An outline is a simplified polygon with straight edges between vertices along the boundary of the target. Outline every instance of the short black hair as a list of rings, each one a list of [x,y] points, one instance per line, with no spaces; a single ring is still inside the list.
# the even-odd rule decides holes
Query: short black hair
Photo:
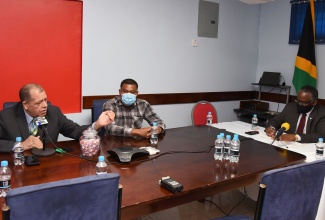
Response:
[[[123,84],[127,84],[136,85],[137,90],[138,88],[138,84],[135,80],[129,78],[125,79],[121,82],[120,87],[121,89]]]
[[[300,88],[302,89],[298,90],[304,93],[309,93],[311,94],[313,99],[312,101],[315,100],[319,99],[318,98],[318,90],[312,86],[308,85],[304,86]]]

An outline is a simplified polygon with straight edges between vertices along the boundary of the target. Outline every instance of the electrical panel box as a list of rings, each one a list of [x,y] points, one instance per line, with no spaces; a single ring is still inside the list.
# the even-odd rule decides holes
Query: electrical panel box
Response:
[[[198,27],[198,37],[217,38],[218,36],[218,27],[219,7],[219,3],[212,2],[200,0],[199,3]]]

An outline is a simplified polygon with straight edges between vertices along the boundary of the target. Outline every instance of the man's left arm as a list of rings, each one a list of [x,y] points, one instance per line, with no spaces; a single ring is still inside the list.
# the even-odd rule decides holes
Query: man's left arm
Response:
[[[143,117],[151,126],[152,124],[152,122],[157,122],[158,127],[158,131],[159,133],[163,133],[165,130],[166,126],[161,118],[154,112],[152,107],[151,107],[149,103],[146,102],[146,108],[145,106],[144,117]]]
[[[311,125],[309,134],[300,134],[301,140],[300,142],[303,143],[317,143],[318,140],[321,136],[321,138],[325,138],[325,108],[321,108],[320,107],[319,111],[317,115],[314,118]],[[321,111],[320,111],[321,109],[323,110]]]
[[[59,132],[60,133],[65,136],[73,139],[78,140],[82,134],[83,131],[87,129],[87,128],[92,125],[85,125],[81,126],[78,124],[69,119],[63,114],[59,108],[55,108],[53,113],[53,108],[51,112],[55,115],[51,115],[58,118],[57,119],[57,120]]]
[[[316,114],[312,116],[308,116],[313,118],[310,127],[309,134],[299,134],[299,136],[296,134],[286,134],[282,135],[280,139],[284,141],[297,141],[303,143],[317,143],[317,142],[320,137],[325,138],[325,106],[321,106],[316,110]]]

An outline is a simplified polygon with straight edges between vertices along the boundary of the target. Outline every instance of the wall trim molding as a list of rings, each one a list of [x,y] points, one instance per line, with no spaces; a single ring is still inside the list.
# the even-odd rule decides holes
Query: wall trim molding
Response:
[[[211,102],[226,101],[230,101],[255,99],[258,93],[254,91],[234,91],[232,92],[213,92],[191,93],[174,93],[152,94],[138,94],[138,98],[144,99],[152,105],[178,104],[195,103],[199,101],[204,100]],[[117,95],[98,95],[96,96],[83,96],[83,109],[91,109],[93,100],[104,99],[111,99]]]
[[[195,103],[199,101],[205,100],[211,102],[232,101],[249,100],[258,98],[258,91],[232,91],[230,92],[212,92],[190,93],[173,93],[151,94],[139,94],[138,97],[147,101],[152,105],[159,105],[178,104]],[[266,101],[286,104],[286,94],[282,94],[262,92],[261,95],[261,100]],[[98,95],[96,96],[83,96],[83,109],[91,109],[93,100],[106,99],[110,99],[115,97],[117,95]],[[290,95],[289,102],[292,102],[297,97]],[[319,99],[319,104],[325,105],[325,100]]]

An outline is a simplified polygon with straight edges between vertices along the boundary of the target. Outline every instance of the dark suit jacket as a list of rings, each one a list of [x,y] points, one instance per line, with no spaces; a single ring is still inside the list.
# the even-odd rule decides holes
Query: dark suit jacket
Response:
[[[11,152],[15,142],[16,137],[22,137],[23,142],[30,136],[26,117],[23,108],[21,101],[12,107],[0,111],[0,152]],[[83,132],[89,125],[80,126],[76,123],[66,118],[58,107],[49,104],[46,116],[48,122],[47,126],[47,130],[50,137],[53,142],[56,142],[60,133],[65,136],[74,139],[79,139]],[[39,128],[38,135],[42,136],[42,130]],[[46,142],[50,142],[49,138],[46,136]]]
[[[307,120],[306,134],[299,134],[302,143],[310,143],[317,142],[319,137],[325,138],[325,107],[321,105],[317,104],[312,111],[309,116]],[[296,103],[288,103],[285,107],[281,113],[273,118],[269,120],[266,126],[267,127],[271,125],[277,129],[281,127],[282,123],[286,122],[290,124],[290,129],[286,132],[290,134],[295,134],[296,129],[299,116],[299,114],[297,110]]]

